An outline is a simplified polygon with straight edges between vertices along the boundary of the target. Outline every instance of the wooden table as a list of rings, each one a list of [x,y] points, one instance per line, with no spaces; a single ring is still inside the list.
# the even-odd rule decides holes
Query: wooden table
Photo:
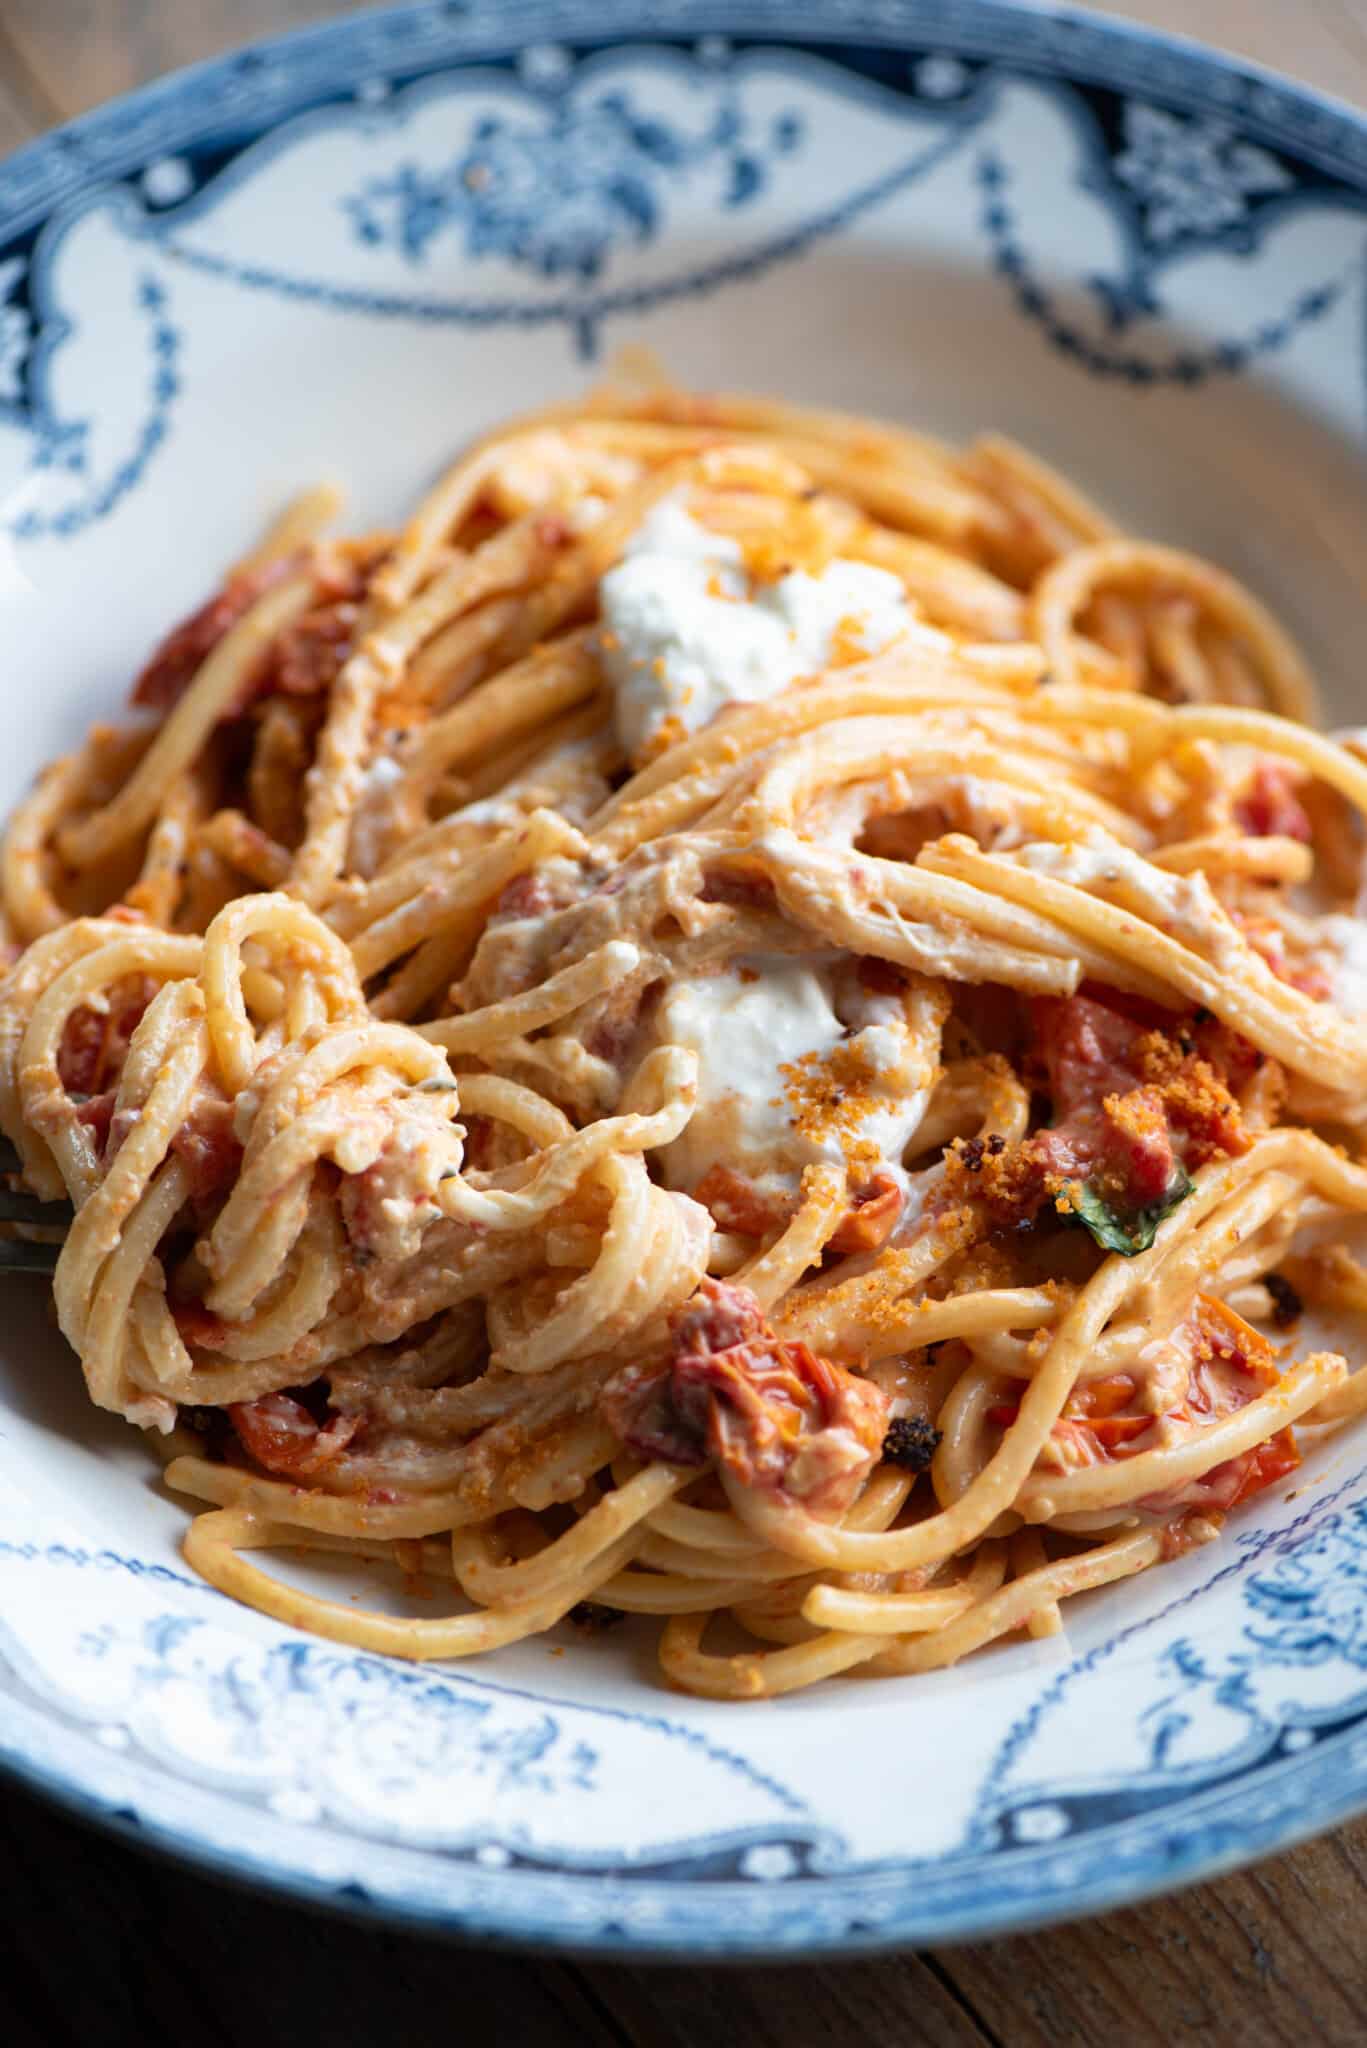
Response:
[[[122,1849],[7,1787],[0,1791],[0,1855],[5,1869],[1,2037],[9,2048],[87,2046],[132,2036],[149,2048],[326,2041],[328,2048],[416,2048],[429,2042],[584,2043],[591,2048],[756,2048],[854,2042],[944,2048],[1166,2047],[1170,2044],[1358,2048],[1367,2041],[1367,1821],[1225,1881],[1090,1922],[977,1947],[826,1967],[718,1970],[570,1965],[471,1953],[391,1933],[362,1930],[232,1891]],[[270,32],[346,10],[311,0],[0,0],[0,150],[169,68]],[[1367,0],[1101,0],[1101,10],[1201,36],[1338,93],[1367,103]]]

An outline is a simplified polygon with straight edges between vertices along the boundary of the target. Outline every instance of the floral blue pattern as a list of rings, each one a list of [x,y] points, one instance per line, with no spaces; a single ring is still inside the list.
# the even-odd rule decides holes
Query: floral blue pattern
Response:
[[[1250,200],[1294,188],[1294,175],[1271,153],[1244,140],[1225,122],[1186,118],[1136,100],[1124,108],[1125,148],[1113,159],[1113,175],[1134,192],[1142,210],[1144,235],[1154,246],[1166,246],[1181,239],[1219,234],[1233,227],[1250,227]]]
[[[626,92],[612,92],[580,105],[564,100],[536,125],[489,117],[476,125],[469,147],[445,168],[430,174],[407,162],[386,176],[372,179],[342,201],[360,239],[371,246],[394,244],[408,260],[421,262],[434,238],[449,228],[460,232],[469,258],[499,257],[549,277],[596,278],[616,242],[651,240],[660,230],[666,180],[713,161],[726,173],[720,203],[726,209],[744,205],[764,188],[770,160],[796,148],[802,127],[794,115],[777,115],[760,141],[750,139],[743,111],[728,95],[700,136],[689,136],[672,123],[637,112]]]
[[[1139,251],[1121,276],[1090,276],[1086,281],[1103,306],[1105,315],[1101,332],[1061,304],[1062,295],[1037,273],[1026,251],[1021,222],[1012,203],[1012,171],[994,151],[985,150],[979,159],[978,181],[982,197],[981,219],[996,268],[1009,285],[1020,314],[1040,328],[1054,349],[1090,374],[1142,387],[1171,384],[1194,387],[1214,377],[1241,375],[1256,361],[1284,350],[1300,331],[1322,320],[1335,309],[1362,266],[1356,259],[1341,273],[1298,293],[1271,317],[1262,316],[1252,328],[1206,345],[1172,344],[1162,334],[1142,348],[1128,345],[1124,331],[1141,316],[1160,316],[1165,310],[1157,285],[1155,261]]]
[[[1250,1615],[1237,1648],[1214,1658],[1188,1637],[1179,1638],[1164,1655],[1163,1667],[1172,1687],[1144,1715],[1154,1768],[1171,1767],[1200,1712],[1212,1706],[1242,1729],[1244,1742],[1295,1753],[1311,1746],[1325,1728],[1335,1729],[1367,1712],[1367,1503],[1359,1502],[1326,1516],[1274,1552],[1272,1565],[1248,1579],[1243,1596]],[[1329,1676],[1333,1682],[1325,1704],[1287,1678],[1296,1671],[1320,1685]]]
[[[133,297],[145,349],[143,396],[123,451],[92,475],[89,456],[91,421],[57,411],[33,364],[45,371],[53,347],[71,332],[71,323],[55,315],[47,335],[35,335],[29,317],[15,310],[16,359],[13,370],[15,396],[21,398],[26,377],[40,384],[38,396],[21,410],[32,434],[29,483],[0,512],[0,530],[17,540],[70,539],[109,515],[141,481],[151,461],[168,436],[173,409],[180,392],[181,335],[171,315],[168,291],[159,277],[145,270],[134,280]],[[5,308],[0,304],[0,343],[3,347]]]
[[[1032,1842],[1102,1838],[1137,1817],[1184,1810],[1196,1791],[1236,1786],[1260,1768],[1334,1743],[1367,1725],[1367,1503],[1360,1499],[1361,1472],[1281,1530],[1240,1531],[1237,1550],[1198,1591],[1189,1591],[1137,1628],[1122,1632],[1064,1668],[1009,1733],[989,1773],[974,1834],[985,1847],[1000,1849]],[[1200,1644],[1176,1625],[1217,1587],[1238,1582],[1244,1617],[1232,1637]],[[1129,1712],[1115,1715],[1112,1666],[1126,1662]],[[1104,1693],[1111,1710],[1101,1717],[1093,1709]],[[1079,1726],[1090,1731],[1086,1746],[1075,1741]],[[1147,1637],[1156,1647],[1135,1655]]]
[[[799,160],[822,140],[793,108],[754,105],[754,82],[786,61],[754,37],[703,34],[670,66],[691,71],[692,116],[642,105],[631,86],[600,87],[601,56],[546,37],[502,56],[524,111],[482,115],[444,159],[399,153],[331,201],[359,249],[417,274],[446,242],[478,278],[524,274],[544,289],[522,298],[499,285],[448,297],[350,277],[311,275],[307,259],[281,267],[202,245],[185,230],[208,219],[257,160],[254,131],[239,123],[231,147],[203,150],[173,126],[149,126],[143,153],[120,167],[139,214],[137,236],[163,263],[154,285],[165,294],[169,264],[340,312],[481,326],[564,324],[580,354],[595,353],[606,321],[733,286],[803,256],[936,173],[996,122],[1017,45],[1025,62],[1059,67],[1093,38],[1040,21],[996,40],[983,28],[992,1],[919,0],[936,37],[894,76],[873,49],[851,43],[821,50],[830,87],[846,82],[918,117],[920,144],[899,164],[835,193],[819,212],[732,248],[713,264],[635,281],[627,259],[662,238],[676,204],[705,191],[718,217],[741,216],[778,190],[784,160]],[[1297,205],[1365,208],[1361,190],[1298,172],[1290,155],[1248,132],[1282,108],[1269,87],[1250,90],[1237,120],[1227,104],[1178,111],[1143,93],[1050,82],[1083,148],[1081,180],[1113,217],[1124,252],[1116,268],[1078,279],[1100,307],[1099,327],[1067,308],[1068,281],[1039,273],[1008,194],[1017,168],[995,144],[982,153],[983,231],[1017,308],[1076,368],[1136,385],[1204,383],[1286,349],[1362,284],[1357,260],[1309,284],[1249,330],[1175,347],[1158,333],[1135,347],[1127,331],[1169,314],[1163,279],[1193,250],[1218,251],[1254,262],[1267,229]],[[1,521],[17,538],[71,537],[109,514],[141,480],[170,432],[178,337],[164,319],[153,336],[154,366],[126,453],[89,472],[87,423],[61,418],[51,396],[54,367],[75,329],[47,283],[65,225],[46,250],[41,284],[33,260],[32,181],[14,215],[17,243],[0,251],[0,411],[29,429],[37,491],[23,493]],[[374,134],[375,111],[404,98],[382,72],[359,78],[352,98],[308,117]],[[238,91],[274,101],[268,139],[286,136],[287,107],[270,60],[238,59]],[[434,53],[460,30],[418,9],[412,46]],[[1180,66],[1112,66],[1152,88],[1177,79]],[[53,496],[52,473],[84,474],[83,486]],[[95,204],[110,188],[94,185],[84,203]],[[898,33],[890,12],[879,33]],[[48,145],[28,155],[42,166]]]
[[[8,1568],[128,1576],[146,1618],[95,1621],[74,1639],[75,1658],[55,1682],[23,1623],[11,1576],[0,1648],[22,1680],[8,1697],[16,1715],[36,1687],[49,1728],[76,1715],[116,1757],[144,1748],[162,1775],[243,1801],[258,1823],[329,1828],[367,1840],[368,1880],[345,1887],[351,1905],[383,1904],[388,1837],[442,1852],[445,1899],[462,1899],[465,1924],[585,1940],[680,1944],[720,1950],[803,1947],[934,1927],[945,1934],[1014,1918],[1060,1892],[1096,1907],[1247,1839],[1250,1825],[1287,1831],[1306,1821],[1306,1798],[1341,1795],[1345,1773],[1367,1774],[1367,1688],[1362,1677],[1367,1609],[1367,1509],[1361,1472],[1283,1531],[1245,1532],[1241,1558],[1061,1671],[989,1773],[965,1838],[943,1855],[898,1868],[853,1859],[840,1839],[812,1824],[793,1794],[677,1722],[541,1699],[458,1673],[414,1671],[298,1638],[253,1645],[217,1626],[220,1596],[164,1566],[75,1546],[0,1542],[0,1574]],[[653,1773],[722,1772],[706,1806],[736,1823],[652,1850],[596,1851],[579,1840],[584,1816],[610,1802],[609,1769],[639,1785]],[[1169,1625],[1235,1577],[1248,1616],[1228,1651],[1201,1651]],[[1130,1715],[1093,1717],[1087,1690],[1115,1654],[1126,1656]],[[74,1601],[56,1586],[37,1596],[48,1634]],[[492,1888],[499,1871],[521,1880],[515,1896]],[[273,1874],[244,1843],[234,1861]],[[403,1875],[410,1912],[423,1894]],[[1286,1671],[1313,1674],[1297,1694]],[[472,1893],[457,1880],[463,1867],[478,1881]]]
[[[260,1659],[241,1653],[222,1667],[199,1661],[196,1652],[204,1624],[183,1615],[161,1614],[128,1635],[109,1622],[98,1625],[79,1638],[80,1655],[102,1661],[128,1652],[134,1667],[135,1683],[143,1695],[169,1692],[187,1680],[203,1683],[227,1756],[261,1759],[278,1746],[280,1726],[287,1723],[302,1759],[333,1762],[340,1743],[374,1756],[383,1769],[437,1776],[489,1781],[495,1791],[532,1790],[546,1799],[569,1789],[591,1792],[598,1788],[599,1752],[583,1740],[566,1739],[555,1716],[543,1711],[512,1728],[500,1723],[489,1703],[443,1682],[306,1644],[279,1644]]]
[[[1285,1549],[1270,1571],[1251,1580],[1246,1596],[1257,1617],[1245,1633],[1267,1661],[1302,1665],[1321,1664],[1336,1656],[1367,1671],[1367,1505],[1358,1504],[1332,1517]]]
[[[487,1866],[520,1862],[546,1870],[652,1869],[663,1882],[685,1882],[700,1867],[770,1884],[843,1859],[840,1840],[813,1823],[801,1798],[737,1752],[670,1717],[625,1713],[522,1694],[461,1672],[419,1670],[298,1637],[261,1645],[222,1625],[220,1596],[178,1573],[114,1551],[0,1541],[0,1575],[27,1568],[17,1598],[14,1577],[0,1629],[0,1662],[58,1711],[93,1723],[104,1746],[154,1758],[159,1769],[194,1784],[210,1778],[221,1794],[295,1822],[320,1823],[366,1839],[394,1834]],[[600,1816],[635,1798],[640,1778],[663,1772],[671,1785],[629,1851],[603,1840]],[[35,1577],[51,1588],[50,1607],[72,1618],[43,1648],[23,1619],[23,1593]],[[82,1598],[88,1576],[129,1582],[115,1621],[99,1616],[108,1600]],[[719,1822],[701,1832],[692,1815],[713,1812]]]

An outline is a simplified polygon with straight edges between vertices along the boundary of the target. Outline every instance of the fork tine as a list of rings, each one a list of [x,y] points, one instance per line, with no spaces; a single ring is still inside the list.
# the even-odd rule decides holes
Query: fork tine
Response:
[[[66,1228],[71,1222],[73,1213],[70,1204],[64,1201],[45,1202],[35,1197],[0,1186],[0,1221]]]
[[[0,1272],[9,1271],[41,1272],[50,1275],[54,1273],[61,1248],[59,1244],[14,1239],[0,1241]]]

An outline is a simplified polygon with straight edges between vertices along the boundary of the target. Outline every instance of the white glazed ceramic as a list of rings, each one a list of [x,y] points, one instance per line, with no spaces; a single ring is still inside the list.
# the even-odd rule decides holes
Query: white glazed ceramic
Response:
[[[1191,48],[1066,12],[978,0],[470,0],[349,18],[172,79],[51,136],[0,167],[0,506],[6,730],[0,798],[120,700],[141,656],[303,479],[337,476],[365,521],[397,515],[472,429],[578,386],[619,343],[645,341],[686,381],[764,388],[906,417],[958,435],[995,425],[1048,451],[1135,526],[1214,556],[1266,593],[1306,641],[1341,711],[1360,719],[1367,124],[1350,112]],[[606,1951],[786,1953],[960,1937],[1114,1903],[1269,1850],[1367,1806],[1367,1439],[1349,1439],[1187,1561],[1071,1605],[1066,1638],[997,1649],[956,1671],[902,1682],[836,1682],[780,1703],[733,1707],[671,1696],[655,1678],[650,1628],[532,1643],[470,1667],[416,1670],[297,1637],[197,1585],[178,1560],[184,1509],[161,1493],[136,1435],[90,1410],[35,1282],[6,1280],[0,1377],[0,1748],[15,1770],[78,1807],[196,1859],[305,1896],[484,1936]]]

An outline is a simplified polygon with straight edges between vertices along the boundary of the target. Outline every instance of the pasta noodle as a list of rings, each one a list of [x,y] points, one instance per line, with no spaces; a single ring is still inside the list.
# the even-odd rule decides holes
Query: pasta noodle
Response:
[[[1357,918],[1367,787],[1362,755],[1315,731],[1315,691],[1299,653],[1260,603],[1218,568],[1120,531],[1070,483],[1000,436],[959,452],[898,426],[756,398],[684,392],[619,384],[509,424],[461,457],[399,532],[330,539],[338,493],[308,491],[155,653],[132,690],[138,717],[50,767],[11,819],[0,860],[9,965],[0,992],[0,1122],[29,1193],[70,1204],[53,1297],[92,1397],[163,1444],[168,1486],[198,1503],[185,1555],[215,1587],[295,1626],[411,1659],[479,1654],[578,1617],[656,1616],[665,1679],[716,1698],[772,1697],[834,1675],[931,1671],[1009,1636],[1057,1633],[1073,1600],[1214,1538],[1228,1512],[1297,1469],[1303,1437],[1357,1417],[1367,1380],[1336,1352],[1292,1353],[1303,1302],[1360,1310],[1367,1284],[1344,1239],[1367,1204],[1367,926]],[[302,1592],[270,1569],[275,1549],[312,1549],[443,1581],[448,1613],[412,1619]]]

